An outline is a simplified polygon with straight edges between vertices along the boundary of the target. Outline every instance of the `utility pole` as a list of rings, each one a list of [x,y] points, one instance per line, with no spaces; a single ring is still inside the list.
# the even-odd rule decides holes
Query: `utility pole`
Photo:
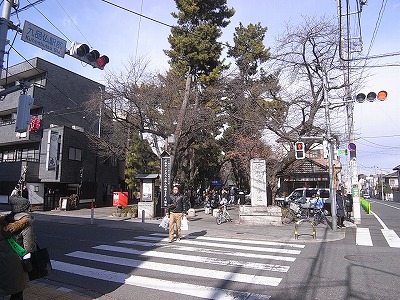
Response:
[[[5,52],[5,48],[8,42],[7,39],[8,28],[14,28],[15,26],[9,21],[10,17],[11,9],[14,3],[14,0],[5,0],[3,6],[2,15],[0,19],[0,73],[3,69],[3,67]]]
[[[354,133],[353,115],[354,107],[354,103],[350,88],[350,58],[351,46],[349,32],[350,32],[348,19],[351,13],[348,11],[350,6],[346,5],[346,14],[342,13],[342,0],[337,0],[337,6],[340,30],[340,40],[339,51],[341,60],[343,67],[344,77],[345,95],[344,97],[346,105],[347,116],[348,138],[349,144],[355,142]],[[358,184],[357,161],[355,156],[352,160],[348,157],[347,161],[348,167],[348,171],[346,185],[347,192],[352,194],[353,200],[353,215],[355,224],[361,224],[361,211],[360,198]],[[346,21],[346,22],[341,21],[344,16]]]
[[[324,97],[325,118],[326,126],[326,138],[328,143],[328,147],[329,153],[328,152],[329,168],[329,180],[330,198],[331,206],[332,226],[332,230],[335,231],[337,230],[336,197],[336,190],[334,184],[334,168],[333,164],[334,154],[334,150],[331,130],[330,117],[329,111],[328,88],[328,84],[326,76],[327,76],[325,70],[322,70],[323,74],[322,76]]]

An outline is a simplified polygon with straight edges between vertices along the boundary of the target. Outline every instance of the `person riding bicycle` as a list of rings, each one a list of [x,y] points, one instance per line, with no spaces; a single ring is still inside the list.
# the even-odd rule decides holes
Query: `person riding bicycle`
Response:
[[[324,201],[319,197],[321,196],[317,194],[315,197],[315,198],[312,199],[312,203],[314,207],[314,209],[322,209],[324,206]]]
[[[316,194],[314,198],[312,198],[312,203],[314,210],[314,219],[317,223],[317,224],[321,222],[326,223],[324,211],[323,206],[324,208],[324,203],[323,199],[321,199],[319,194]]]
[[[221,200],[219,201],[219,205],[218,209],[222,212],[225,208],[226,209],[228,202],[227,198],[225,197],[221,197]]]

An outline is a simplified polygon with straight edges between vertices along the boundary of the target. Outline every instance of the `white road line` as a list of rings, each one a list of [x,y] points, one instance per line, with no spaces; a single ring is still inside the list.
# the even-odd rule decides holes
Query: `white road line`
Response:
[[[242,299],[253,300],[268,300],[271,296],[236,291],[202,286],[147,277],[131,275],[77,265],[52,260],[52,269],[87,277],[101,280],[123,284],[169,292],[207,299],[236,300]]]
[[[222,248],[235,249],[250,251],[267,252],[286,254],[292,254],[297,255],[301,253],[301,250],[283,249],[279,248],[261,247],[248,246],[244,245],[230,244],[218,243],[214,243],[199,241],[192,239],[183,239],[178,243],[186,244],[204,246],[209,246]],[[164,238],[161,240],[157,237],[147,236],[139,236],[135,239],[149,240],[158,241],[163,241],[166,242],[168,238]]]
[[[396,234],[394,230],[386,229],[381,229],[381,231],[390,247],[399,248],[400,248],[400,239],[398,235]]]
[[[189,275],[193,276],[226,280],[245,283],[269,286],[278,286],[282,279],[276,277],[262,276],[246,274],[241,274],[223,271],[177,265],[130,259],[126,258],[103,255],[79,251],[76,251],[65,255],[72,257],[112,264],[159,271],[166,272],[172,272],[175,274]]]
[[[281,256],[277,255],[261,254],[246,252],[229,252],[224,250],[204,248],[200,247],[183,246],[178,243],[174,243],[170,245],[166,245],[163,247],[171,247],[180,250],[201,253],[213,254],[229,256],[233,256],[237,258],[240,257],[254,258],[263,259],[285,261],[290,262],[294,262],[297,258],[290,256]],[[161,246],[157,243],[151,243],[139,241],[129,240],[122,240],[117,242],[118,243],[136,246],[152,247]]]
[[[383,228],[384,229],[388,229],[388,228],[384,222],[380,219],[378,215],[371,211],[371,215],[372,213],[381,225]]]
[[[195,236],[187,235],[188,239],[205,240],[223,242],[237,243],[246,244],[265,245],[272,246],[281,246],[295,248],[305,248],[305,244],[297,244],[289,243],[275,242],[260,240],[256,240],[236,239],[232,239],[213,237],[199,236]],[[157,233],[153,233],[152,236],[168,236],[167,234]]]
[[[356,245],[367,246],[373,246],[372,240],[370,234],[370,232],[368,228],[361,228],[357,227],[356,230]]]
[[[172,256],[170,252],[154,251],[142,251],[134,249],[129,248],[106,245],[100,245],[92,248],[108,251],[111,251],[121,253],[125,253],[150,257],[166,258],[170,260],[172,259],[176,260],[218,265],[240,267],[244,268],[261,270],[281,272],[288,272],[289,266],[276,265],[272,264],[268,264],[252,262],[245,262],[234,260],[228,260],[212,257],[207,257],[196,255],[191,255],[175,253]]]

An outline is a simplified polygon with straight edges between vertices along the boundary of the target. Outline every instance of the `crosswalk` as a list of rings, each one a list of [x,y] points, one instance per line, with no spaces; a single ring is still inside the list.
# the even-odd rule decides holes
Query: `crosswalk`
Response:
[[[400,248],[400,239],[395,231],[387,228],[379,229],[373,229],[360,227],[356,227],[356,245],[361,246],[372,246],[376,245],[383,246],[388,246],[394,248]],[[381,239],[379,237],[384,237],[385,242],[382,243]],[[378,241],[374,242],[372,236],[377,236],[378,238],[373,238]]]
[[[180,241],[169,244],[167,235],[162,233],[155,233],[150,235],[137,236],[129,240],[120,240],[111,245],[103,244],[97,245],[85,251],[75,251],[65,254],[65,259],[52,261],[53,269],[71,274],[87,277],[92,279],[111,282],[133,288],[137,287],[165,292],[185,295],[201,299],[268,299],[272,296],[263,294],[270,287],[277,287],[305,246],[305,244],[272,242],[261,240],[233,239],[188,235]],[[131,271],[126,272],[127,268]]]

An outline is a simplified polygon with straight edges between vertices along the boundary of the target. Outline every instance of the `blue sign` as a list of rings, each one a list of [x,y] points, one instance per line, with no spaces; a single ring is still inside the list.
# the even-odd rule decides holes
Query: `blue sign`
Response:
[[[63,58],[66,52],[66,41],[58,37],[35,25],[27,21],[25,21],[22,33],[21,39],[25,42],[29,43],[40,48]]]

